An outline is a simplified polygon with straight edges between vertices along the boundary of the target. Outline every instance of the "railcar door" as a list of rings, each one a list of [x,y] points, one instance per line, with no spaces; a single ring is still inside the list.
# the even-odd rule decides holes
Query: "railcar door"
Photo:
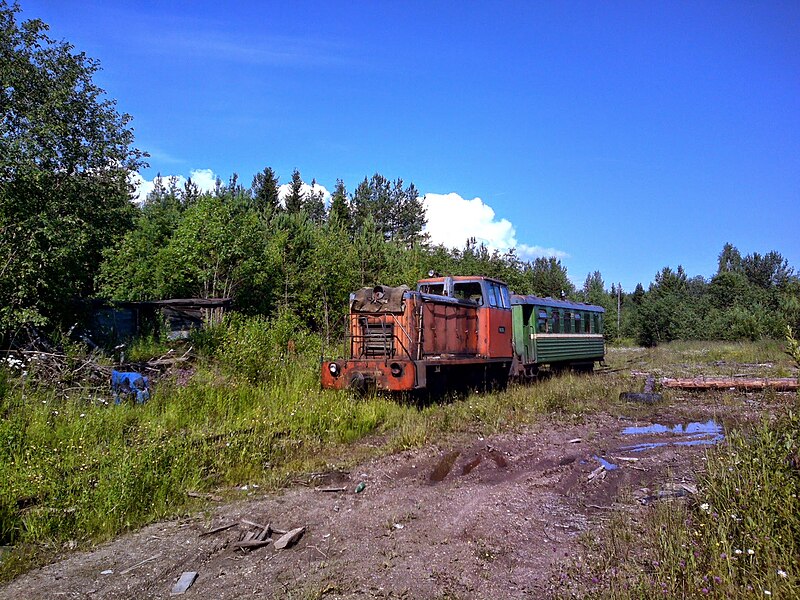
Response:
[[[480,353],[490,358],[510,358],[513,354],[512,329],[512,315],[510,297],[507,286],[503,284],[489,280],[484,280],[483,282],[485,300],[483,309],[479,310]]]

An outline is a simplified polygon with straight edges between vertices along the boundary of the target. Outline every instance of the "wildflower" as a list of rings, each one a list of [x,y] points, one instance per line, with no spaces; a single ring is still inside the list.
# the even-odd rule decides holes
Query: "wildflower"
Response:
[[[740,549],[735,549],[734,552],[736,555],[740,555],[742,554],[742,550]]]
[[[85,417],[85,413],[81,413],[80,416],[80,418],[84,418]]]
[[[700,505],[700,509],[706,512],[708,512],[710,511],[710,507],[708,503],[703,503]]]
[[[751,548],[747,550],[748,555],[752,555],[751,556],[755,554],[755,551]]]
[[[764,590],[764,594],[768,596],[772,596],[771,591],[767,590]]]
[[[788,573],[785,571],[781,569],[778,569],[777,572],[778,575],[783,578],[787,578],[788,577]]]
[[[701,591],[704,594],[709,594],[709,589],[704,587]]]

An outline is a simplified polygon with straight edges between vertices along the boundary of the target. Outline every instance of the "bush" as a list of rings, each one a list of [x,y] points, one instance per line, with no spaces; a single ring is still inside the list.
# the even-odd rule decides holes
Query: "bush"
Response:
[[[320,338],[309,332],[302,320],[290,310],[283,309],[272,320],[259,316],[247,316],[237,313],[230,313],[220,324],[197,333],[193,339],[202,353],[213,356],[226,368],[252,382],[270,381],[280,374],[298,365],[308,366],[312,361],[316,361],[321,347]]]

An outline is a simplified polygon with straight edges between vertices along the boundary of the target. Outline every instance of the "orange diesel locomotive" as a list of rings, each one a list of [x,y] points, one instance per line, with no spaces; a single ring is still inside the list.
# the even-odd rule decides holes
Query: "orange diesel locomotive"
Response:
[[[503,385],[507,382],[513,356],[511,299],[507,285],[501,281],[484,277],[435,277],[420,280],[415,292],[404,286],[396,288],[380,286],[362,289],[351,296],[348,337],[350,346],[348,359],[323,361],[321,379],[323,387],[337,389],[348,388],[359,391],[371,388],[392,391],[407,391],[429,389],[437,391],[461,386]]]

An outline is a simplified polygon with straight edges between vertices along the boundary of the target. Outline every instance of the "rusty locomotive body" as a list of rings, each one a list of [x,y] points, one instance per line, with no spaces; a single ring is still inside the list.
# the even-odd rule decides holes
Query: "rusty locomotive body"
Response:
[[[351,296],[351,308],[349,316],[349,358],[323,362],[322,387],[362,389],[369,387],[392,391],[447,388],[459,383],[466,384],[505,380],[511,367],[513,356],[511,302],[507,286],[500,281],[481,277],[445,277],[420,280],[416,289],[383,287],[365,288]]]
[[[540,366],[592,368],[594,362],[603,360],[602,307],[532,296],[512,296],[504,282],[486,277],[436,277],[418,281],[417,289],[384,287],[364,288],[351,296],[348,330],[349,354],[346,358],[322,361],[322,387],[336,389],[404,391],[423,390],[442,391],[456,387],[504,386],[511,377],[527,378],[537,375]]]

